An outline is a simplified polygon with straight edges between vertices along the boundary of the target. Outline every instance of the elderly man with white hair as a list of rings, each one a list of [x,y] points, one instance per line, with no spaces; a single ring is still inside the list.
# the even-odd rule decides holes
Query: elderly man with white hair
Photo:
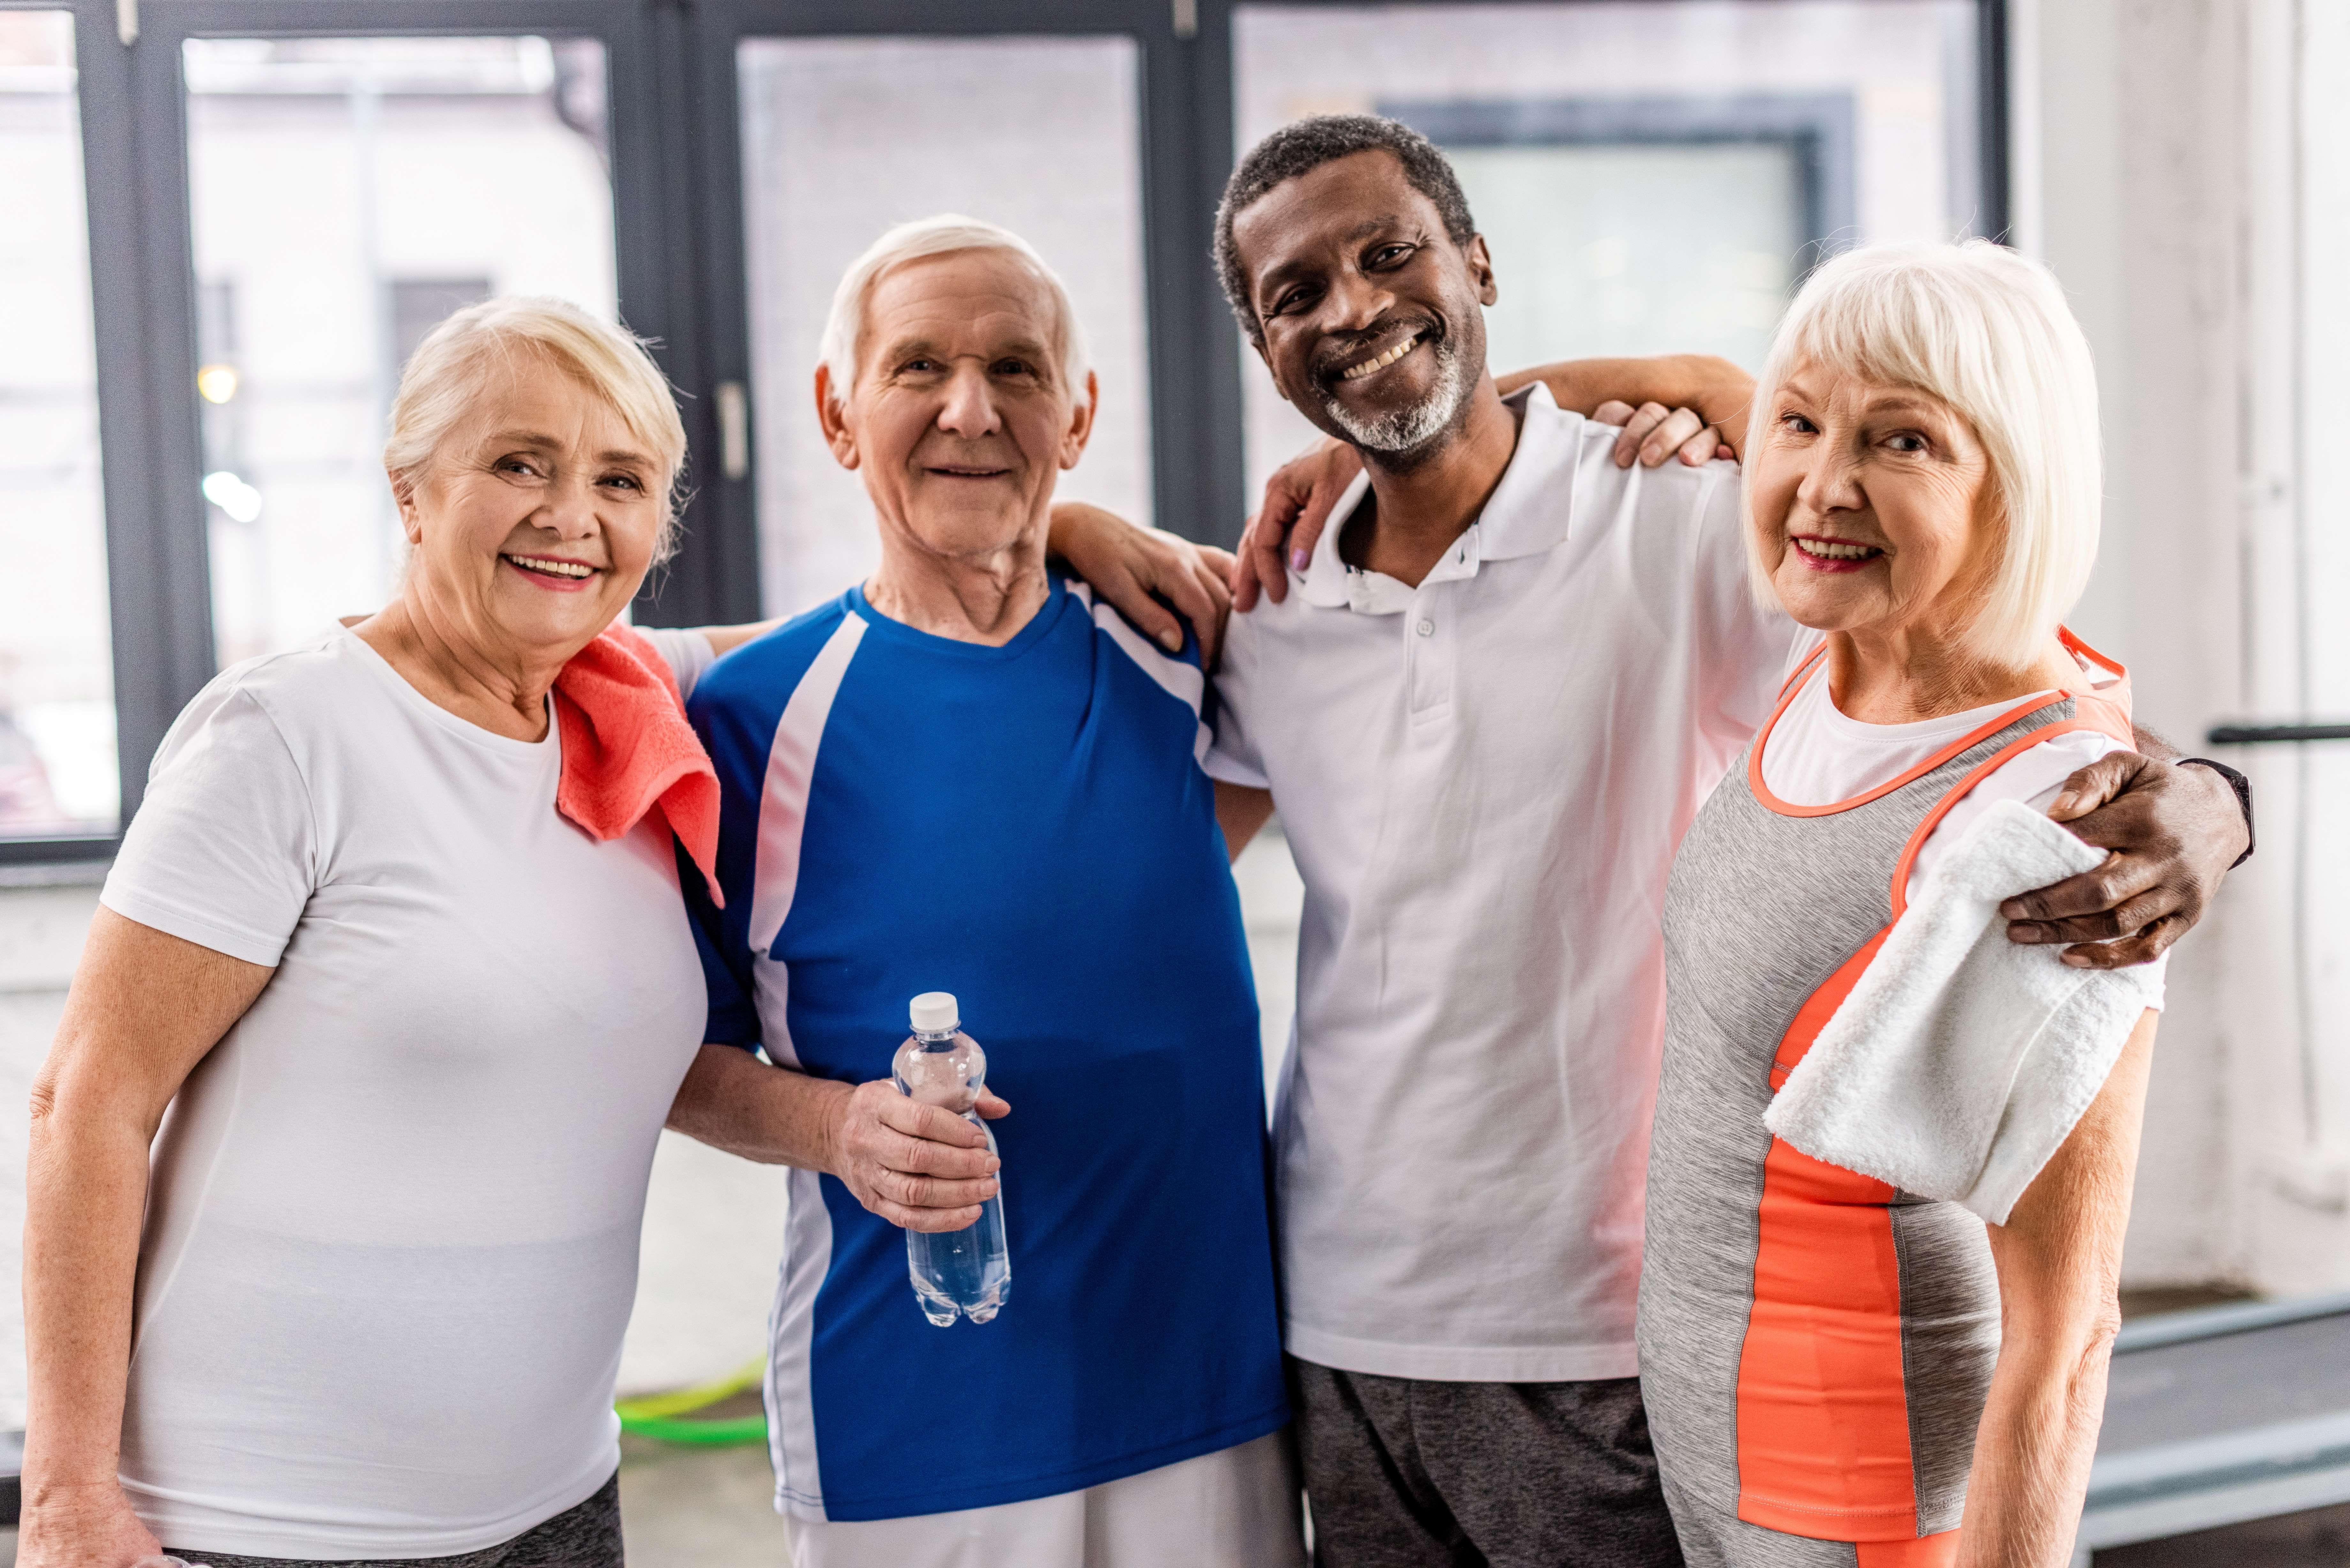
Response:
[[[711,1019],[671,1124],[747,1157],[795,1168],[766,1388],[778,1495],[799,1568],[1190,1568],[1293,1564],[1303,1557],[1275,1314],[1257,1012],[1200,715],[1203,682],[1195,643],[1170,656],[1046,565],[1045,525],[1058,472],[1077,462],[1094,423],[1095,385],[1065,289],[1024,241],[997,227],[948,215],[889,231],[846,274],[816,375],[817,413],[836,458],[864,479],[883,550],[874,576],[712,666],[689,704],[722,779],[721,908],[698,907]],[[900,1094],[889,1078],[912,996],[950,991],[984,1048],[1001,1164],[974,1124]],[[992,1320],[933,1326],[908,1280],[907,1231],[964,1231],[999,1196],[1018,1290]]]

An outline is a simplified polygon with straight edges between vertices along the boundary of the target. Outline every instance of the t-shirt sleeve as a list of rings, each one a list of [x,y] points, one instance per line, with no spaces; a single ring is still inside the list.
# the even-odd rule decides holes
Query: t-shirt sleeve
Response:
[[[282,732],[261,701],[241,686],[214,683],[192,702],[171,730],[151,764],[148,787],[106,881],[99,901],[126,919],[251,963],[276,966],[320,876],[320,846],[309,788]]]
[[[1814,639],[1774,605],[1758,597],[1752,583],[1745,544],[1742,500],[1737,468],[1724,462],[1709,468],[1710,485],[1701,499],[1692,566],[1700,667],[1700,719],[1709,733],[1731,750],[1744,744],[1767,719],[1801,643],[1806,652]]]
[[[2070,774],[2114,751],[2128,749],[2120,741],[2097,731],[2071,731],[2019,753],[1984,778],[1939,822],[1919,848],[1912,866],[1908,892],[1914,898],[1933,861],[1957,843],[1981,813],[2000,801],[2016,800],[2043,814],[2053,805]],[[2152,963],[2153,1008],[2162,1008],[2168,954]]]
[[[1271,787],[1249,722],[1251,688],[1262,651],[1257,636],[1246,615],[1236,612],[1230,618],[1218,669],[1210,684],[1213,742],[1201,765],[1212,779],[1239,785],[1263,789]],[[1249,615],[1269,613],[1262,605]]]
[[[714,661],[715,653],[708,639],[701,631],[686,628],[639,627],[631,628],[650,642],[668,665],[683,698],[690,698],[702,673]]]
[[[761,1023],[752,996],[746,966],[735,958],[741,944],[733,939],[726,915],[712,904],[701,875],[681,848],[678,858],[681,882],[706,984],[707,1010],[703,1043],[728,1044],[754,1052],[762,1044]]]

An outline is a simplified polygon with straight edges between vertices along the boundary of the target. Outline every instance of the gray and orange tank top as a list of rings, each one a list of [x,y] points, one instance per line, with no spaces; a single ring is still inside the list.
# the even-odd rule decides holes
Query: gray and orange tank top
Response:
[[[1975,1435],[1999,1345],[1998,1291],[1982,1222],[1955,1203],[1928,1200],[1799,1153],[1763,1127],[1767,1104],[1877,950],[1902,907],[1912,860],[1947,810],[2015,753],[2074,729],[2129,737],[2126,674],[2066,635],[2066,647],[2125,677],[2098,695],[2048,694],[2022,701],[1900,776],[1851,800],[1802,808],[1775,799],[1762,784],[1762,761],[1779,716],[1807,680],[1825,679],[1823,649],[1789,680],[1777,711],[1691,823],[1670,875],[1664,915],[1669,1014],[1649,1160],[1638,1338],[1642,1382],[1660,1464],[1672,1491],[1763,1528],[1830,1542],[1892,1542],[1937,1535],[1960,1524]]]

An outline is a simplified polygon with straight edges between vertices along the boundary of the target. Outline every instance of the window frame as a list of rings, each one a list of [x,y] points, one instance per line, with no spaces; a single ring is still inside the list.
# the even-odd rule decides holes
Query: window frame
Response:
[[[215,673],[195,371],[197,314],[181,44],[199,37],[529,34],[601,39],[606,48],[618,291],[623,319],[646,337],[682,397],[691,488],[680,554],[650,579],[635,610],[644,624],[683,625],[754,620],[760,615],[754,447],[731,475],[723,465],[723,410],[745,408],[752,389],[734,47],[744,36],[1125,35],[1138,45],[1144,269],[1154,504],[1159,525],[1205,542],[1230,545],[1246,516],[1240,344],[1208,259],[1215,203],[1234,158],[1231,0],[0,0],[0,9],[68,11],[74,18],[89,257],[121,824],[138,810],[150,759],[180,711]],[[1976,0],[1982,232],[2004,237],[2010,223],[2007,0]],[[120,834],[0,839],[0,868],[104,863],[120,845]],[[1359,4],[1359,0],[1278,0],[1295,6]]]

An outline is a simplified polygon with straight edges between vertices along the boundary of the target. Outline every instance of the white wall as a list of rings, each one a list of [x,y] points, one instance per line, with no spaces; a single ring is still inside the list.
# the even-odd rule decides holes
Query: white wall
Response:
[[[2305,689],[2305,635],[2325,628],[2329,579],[2298,552],[2297,349],[2309,327],[2297,296],[2296,182],[2304,148],[2294,94],[2295,6],[2291,0],[2043,0],[2017,6],[2020,238],[2044,254],[2066,285],[2099,360],[2107,459],[2106,530],[2097,581],[2074,620],[2083,634],[2133,667],[2140,720],[2191,752],[2213,722],[2244,716],[2295,719],[2324,695]],[[2216,913],[2178,951],[2160,1040],[2126,1269],[2135,1284],[2227,1280],[2281,1293],[2350,1286],[2350,1232],[2339,1201],[2342,1054],[2338,1041],[2303,1035],[2333,1014],[2330,953],[2295,941],[2295,873],[2320,888],[2344,856],[2313,841],[2305,865],[2295,825],[2303,757],[2275,747],[2244,749],[2230,760],[2255,778],[2262,804],[2262,855],[2230,880]]]

